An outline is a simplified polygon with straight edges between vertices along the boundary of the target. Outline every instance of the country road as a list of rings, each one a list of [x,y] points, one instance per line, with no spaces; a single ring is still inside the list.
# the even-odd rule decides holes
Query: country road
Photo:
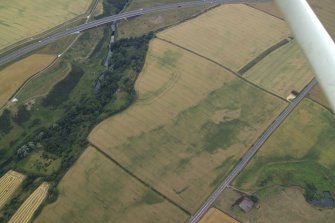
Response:
[[[239,162],[234,168],[220,185],[215,190],[202,205],[194,215],[189,219],[188,223],[195,223],[199,222],[201,218],[208,210],[213,204],[222,192],[244,168],[251,159],[257,152],[265,142],[273,133],[287,117],[294,109],[312,89],[317,83],[317,79],[313,79],[299,94],[285,109],[267,129],[257,140],[243,156]]]
[[[0,61],[0,66],[13,61],[41,47],[56,41],[65,37],[71,35],[87,30],[101,26],[110,23],[121,20],[123,20],[138,16],[172,10],[177,10],[179,9],[196,7],[208,5],[223,4],[238,4],[242,3],[263,2],[268,0],[198,0],[196,1],[182,2],[156,6],[150,8],[140,9],[122,13],[97,20],[87,23],[78,26],[52,35],[45,38],[22,47],[19,49],[4,56],[1,56]]]

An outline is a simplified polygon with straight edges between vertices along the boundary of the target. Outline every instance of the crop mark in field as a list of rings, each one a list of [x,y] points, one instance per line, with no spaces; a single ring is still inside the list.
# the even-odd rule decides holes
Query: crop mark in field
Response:
[[[123,166],[109,155],[95,145],[91,143],[90,143],[93,148],[94,148],[105,157],[111,161],[116,165],[119,167],[128,174],[133,177],[145,186],[164,199],[170,203],[178,208],[186,214],[190,216],[191,216],[191,213],[189,211],[182,207],[178,204],[165,195],[163,194],[140,178]]]
[[[160,37],[155,37],[158,39],[167,43],[171,44],[184,50],[188,52],[198,56],[219,66],[228,71],[232,74],[249,84],[271,95],[284,101],[288,101],[284,98],[271,92],[252,82],[242,76],[231,69],[222,64],[211,59],[198,53],[194,51],[177,44],[168,40],[164,39]]]
[[[293,37],[289,37],[287,38],[282,40],[270,47],[264,51],[255,58],[249,62],[249,63],[244,66],[237,72],[239,75],[243,75],[245,73],[260,62],[262,60],[270,54],[288,43],[294,39]]]
[[[150,104],[154,101],[159,99],[162,96],[177,83],[180,78],[181,75],[179,71],[173,71],[173,69],[169,69],[171,72],[171,77],[158,89],[154,91],[147,92],[140,96],[138,100],[138,104]]]

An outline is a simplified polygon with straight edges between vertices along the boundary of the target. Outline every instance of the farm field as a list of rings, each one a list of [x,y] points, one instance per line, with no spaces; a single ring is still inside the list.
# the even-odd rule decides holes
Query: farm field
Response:
[[[41,204],[47,195],[48,190],[49,186],[48,184],[44,182],[34,191],[20,207],[15,213],[9,221],[9,223],[29,223],[34,213]]]
[[[56,57],[55,55],[39,54],[34,54],[10,65],[1,70],[0,71],[0,85],[2,86],[0,90],[0,105],[1,107],[6,104],[6,103],[19,87],[28,79],[35,74],[47,67]]]
[[[158,37],[172,42],[202,55],[223,65],[236,72],[268,48],[274,45],[289,36],[290,32],[285,22],[251,7],[244,5],[223,5],[212,10],[196,18],[159,33]]]
[[[4,175],[0,178],[0,209],[7,203],[15,192],[19,187],[25,178],[25,176],[24,175],[19,173],[12,170],[10,170]]]
[[[136,83],[136,89],[138,93],[138,100],[127,110],[106,120],[98,125],[90,134],[89,141],[94,145],[101,149],[126,168],[190,212],[194,212],[202,202],[237,161],[241,155],[253,142],[286,105],[284,101],[278,99],[239,79],[221,67],[187,51],[158,39],[151,42],[145,66]]]
[[[273,93],[281,97],[285,98],[290,95],[291,91],[295,90],[299,92],[311,81],[314,76],[312,71],[308,63],[296,42],[293,40],[276,50],[271,53],[246,72],[243,76],[252,82]]]
[[[165,200],[143,184],[131,176],[92,147],[89,147],[82,155],[76,163],[67,173],[62,180],[58,188],[60,193],[57,201],[44,208],[42,212],[34,223],[42,223],[46,222],[51,223],[61,222],[66,223],[116,222],[120,223],[137,222],[145,223],[148,222],[160,222],[165,223],[184,222],[188,216],[175,206]]]
[[[309,95],[308,97],[324,106],[328,108],[330,108],[330,106],[320,86],[321,85],[316,85],[312,90]]]
[[[225,190],[219,198],[216,204],[216,207],[228,213],[233,216],[241,222],[245,223],[249,222],[266,223],[271,222],[275,223],[290,222],[319,223],[319,222],[332,223],[335,217],[335,213],[334,209],[328,209],[320,210],[309,205],[305,200],[302,190],[296,187],[284,188],[286,187],[269,187],[263,191],[263,195],[260,196],[259,208],[255,208],[248,213],[244,213],[237,207],[231,207],[240,196],[239,194],[229,188]]]
[[[210,208],[207,212],[202,218],[200,221],[200,223],[239,223],[238,221],[231,217],[219,210],[215,208]]]
[[[48,30],[54,27],[85,13],[88,10],[92,0],[75,0],[71,1],[65,0],[27,0],[23,1],[19,0],[5,0],[0,3],[0,49],[4,48],[19,41],[30,37]]]

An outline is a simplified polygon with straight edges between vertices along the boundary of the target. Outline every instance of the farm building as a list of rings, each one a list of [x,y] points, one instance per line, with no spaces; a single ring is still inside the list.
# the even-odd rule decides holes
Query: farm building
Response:
[[[250,199],[248,197],[244,197],[242,201],[240,202],[239,207],[240,207],[242,211],[247,212],[248,212],[253,208],[254,204],[254,202]]]

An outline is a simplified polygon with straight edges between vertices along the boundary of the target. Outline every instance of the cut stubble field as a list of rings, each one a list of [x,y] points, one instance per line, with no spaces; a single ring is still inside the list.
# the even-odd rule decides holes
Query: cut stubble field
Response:
[[[33,217],[34,213],[41,204],[47,195],[48,191],[49,185],[48,183],[44,182],[35,190],[19,208],[12,217],[9,221],[8,223],[29,223]]]
[[[85,13],[88,9],[92,1],[93,0],[73,0],[71,1],[65,0],[5,0],[0,2],[0,49],[4,48],[19,41],[43,32],[78,16]]]
[[[25,176],[19,173],[12,170],[9,170],[5,175],[0,178],[0,209],[10,200],[13,195],[17,190],[18,189],[25,178]]]
[[[34,54],[6,67],[0,71],[0,107],[4,106],[10,98],[26,80],[47,67],[51,63],[55,60],[56,56],[55,55],[39,54]]]

